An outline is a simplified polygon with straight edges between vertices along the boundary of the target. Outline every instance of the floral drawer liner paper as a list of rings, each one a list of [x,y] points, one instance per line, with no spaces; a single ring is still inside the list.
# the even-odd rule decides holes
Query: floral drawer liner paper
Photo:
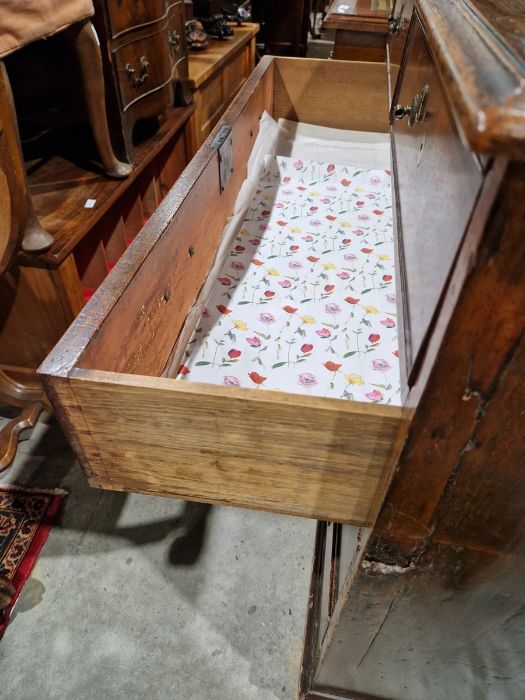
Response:
[[[249,211],[216,280],[202,316],[190,340],[177,378],[230,386],[266,389],[386,404],[400,404],[400,391],[390,171],[370,170],[279,156],[267,160]]]

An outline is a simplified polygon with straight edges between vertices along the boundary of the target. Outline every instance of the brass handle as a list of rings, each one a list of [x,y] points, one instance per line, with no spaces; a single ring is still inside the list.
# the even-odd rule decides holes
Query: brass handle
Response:
[[[425,85],[422,91],[415,96],[411,106],[396,105],[393,111],[393,116],[395,120],[401,120],[406,116],[408,116],[408,127],[413,127],[415,123],[424,120],[426,103],[429,91],[429,86]]]
[[[127,63],[125,67],[125,71],[131,84],[135,87],[139,87],[148,79],[149,75],[148,70],[149,66],[149,62],[145,56],[141,56],[139,60],[139,67],[138,71],[132,67],[130,63]]]
[[[175,31],[173,31],[169,36],[168,41],[172,50],[176,53],[177,52],[178,52],[181,46],[180,35]]]
[[[404,2],[401,7],[397,16],[391,15],[388,20],[388,33],[392,35],[398,33],[401,27],[402,20],[404,7]]]

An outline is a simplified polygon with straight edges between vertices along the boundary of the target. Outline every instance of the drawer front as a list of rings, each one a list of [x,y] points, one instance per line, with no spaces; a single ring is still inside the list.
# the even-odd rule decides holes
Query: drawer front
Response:
[[[114,62],[118,77],[118,81],[123,110],[125,110],[140,98],[157,90],[168,83],[171,79],[172,66],[169,53],[166,49],[167,35],[167,25],[165,22],[161,29],[157,29],[154,33],[140,38],[131,40],[114,52]]]
[[[396,0],[390,24],[388,42],[387,41],[390,73],[390,90],[392,96],[394,93],[405,48],[408,37],[409,29],[414,7],[414,0]]]
[[[184,57],[186,52],[185,45],[185,30],[184,9],[182,3],[176,3],[169,8],[168,15],[168,34],[167,41],[172,60],[174,64]]]
[[[236,57],[225,66],[223,73],[224,94],[226,102],[229,103],[242,86],[246,79],[248,71],[247,66],[249,48],[247,47],[242,51]]]
[[[441,84],[433,65],[419,24],[415,23],[409,39],[407,61],[400,79],[398,102],[400,106],[412,106],[414,97],[428,90],[428,94],[421,110],[420,119],[411,125],[407,116],[399,120],[393,119],[393,140],[395,164],[397,172],[397,209],[404,319],[405,345],[407,357],[407,369],[409,373],[428,333],[434,314],[439,310],[439,303],[470,217],[482,180],[481,170],[477,159],[462,143],[448,108]]]
[[[165,16],[166,10],[167,0],[106,0],[107,9],[111,28],[112,36],[115,37],[126,31],[140,26],[145,24],[154,22]]]
[[[198,92],[195,97],[196,107],[196,113],[198,116],[198,132],[199,146],[206,138],[222,115],[226,107],[223,91],[223,82],[222,75],[218,74],[207,83]]]

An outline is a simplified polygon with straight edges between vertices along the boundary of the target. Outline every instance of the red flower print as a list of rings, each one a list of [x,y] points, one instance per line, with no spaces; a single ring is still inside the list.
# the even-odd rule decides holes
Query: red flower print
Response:
[[[271,298],[275,296],[275,292],[271,291],[266,291],[265,290],[264,295],[267,298]]]
[[[331,199],[327,197],[322,197],[320,201],[323,203],[327,204],[331,202]]]
[[[304,354],[308,353],[312,351],[314,346],[311,344],[303,344],[301,347],[301,352]]]
[[[284,306],[283,309],[286,313],[290,314],[294,314],[298,309],[287,305],[288,306]]]
[[[365,395],[370,401],[377,402],[382,400],[383,396],[382,392],[376,389],[372,391],[365,394]]]
[[[330,293],[335,289],[335,285],[325,285],[324,290],[325,292]]]
[[[350,276],[348,272],[344,271],[341,272],[336,275],[341,279],[348,279]]]
[[[190,373],[190,369],[184,365],[180,365],[179,369],[178,370],[178,374],[182,375],[186,375]]]
[[[231,280],[229,278],[225,277],[221,277],[217,279],[222,285],[227,286],[232,284]]]
[[[241,356],[241,351],[237,349],[233,349],[228,352],[228,355],[231,359],[235,359]]]
[[[327,167],[327,171],[328,173],[332,173],[335,169],[335,165],[333,164],[329,164]]]
[[[235,248],[236,251],[239,252],[243,252],[245,251],[245,247],[240,245],[237,245]]]
[[[382,325],[388,328],[392,328],[396,325],[394,320],[389,318],[387,318],[379,322],[382,324]]]
[[[289,177],[284,177],[283,179],[283,183],[286,184],[290,182],[291,180],[291,178]]]
[[[296,252],[295,251],[299,250],[299,246],[295,245],[291,245],[293,246],[290,246],[290,251]]]
[[[250,337],[246,338],[246,340],[251,347],[260,347],[261,343],[261,339],[256,336],[252,336],[254,337]]]
[[[326,219],[328,219],[330,221],[335,221],[337,217],[336,217],[332,215],[326,215]]]
[[[347,187],[351,184],[351,180],[349,180],[345,178],[344,178],[340,181],[343,186]]]
[[[303,168],[303,162],[299,159],[295,161],[294,162],[293,164],[296,169],[300,169]]]
[[[354,234],[360,236],[364,234],[364,230],[360,229],[357,229],[353,230],[353,232]]]
[[[370,334],[368,339],[370,343],[374,344],[378,342],[380,342],[379,341],[381,337],[379,334]]]
[[[366,254],[368,254],[372,253],[374,249],[368,248],[362,248],[361,251],[362,252]]]
[[[395,357],[399,358],[399,350],[396,350],[392,353]]]
[[[358,201],[357,203],[356,201],[356,206],[360,207],[364,206],[365,203],[362,201]]]
[[[261,216],[265,218],[269,217],[271,213],[270,211],[265,210],[261,212]]]
[[[379,358],[380,359],[374,359],[372,362],[372,366],[374,370],[379,371],[387,371],[391,369],[391,365],[390,364],[387,360]]]
[[[290,280],[286,279],[282,279],[284,280],[281,280],[277,283],[283,288],[289,288],[291,287],[291,283]]]
[[[249,240],[250,244],[255,245],[259,245],[261,241],[261,240],[257,238],[255,239],[251,239]]]
[[[226,314],[225,315],[232,313],[232,311],[228,309],[223,305],[222,304],[216,306],[217,310],[222,314]]]
[[[318,211],[318,207],[314,206],[311,206],[310,209],[311,212],[315,212]]]
[[[282,220],[278,220],[276,223],[280,226],[286,226],[287,224],[287,222]]]
[[[391,281],[392,279],[392,275],[383,275],[382,280],[387,283]]]
[[[261,261],[257,259],[251,259],[250,262],[258,266],[266,264],[263,262],[265,261]]]
[[[262,376],[257,373],[257,372],[253,371],[248,374],[249,378],[256,384],[259,385],[263,383],[266,379],[267,378]]]
[[[343,245],[349,245],[351,243],[351,239],[343,239],[342,241]]]
[[[338,364],[331,361],[328,361],[324,363],[324,367],[328,370],[332,372],[337,372],[341,366],[341,364]]]
[[[308,260],[313,263],[314,263],[320,260],[318,259],[320,258],[312,256],[308,256],[307,259]]]
[[[348,303],[354,305],[358,303],[359,303],[360,299],[355,298],[351,297],[346,297],[345,300]]]
[[[383,210],[376,209],[372,211],[374,212],[373,213],[379,216],[383,214],[384,213]]]
[[[302,186],[297,186],[297,189],[301,191],[305,191],[306,189],[306,187]]]

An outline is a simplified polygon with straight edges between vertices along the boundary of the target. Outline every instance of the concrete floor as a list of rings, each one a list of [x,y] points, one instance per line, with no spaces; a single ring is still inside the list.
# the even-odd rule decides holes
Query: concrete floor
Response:
[[[0,697],[12,700],[92,699],[247,700],[295,699],[315,530],[315,521],[230,508],[205,506],[169,499],[99,491],[88,486],[56,423],[48,417],[36,427],[30,440],[22,443],[14,465],[0,481],[48,488],[61,487],[69,492],[62,512],[21,595],[0,647]],[[0,427],[11,409],[0,406]]]

